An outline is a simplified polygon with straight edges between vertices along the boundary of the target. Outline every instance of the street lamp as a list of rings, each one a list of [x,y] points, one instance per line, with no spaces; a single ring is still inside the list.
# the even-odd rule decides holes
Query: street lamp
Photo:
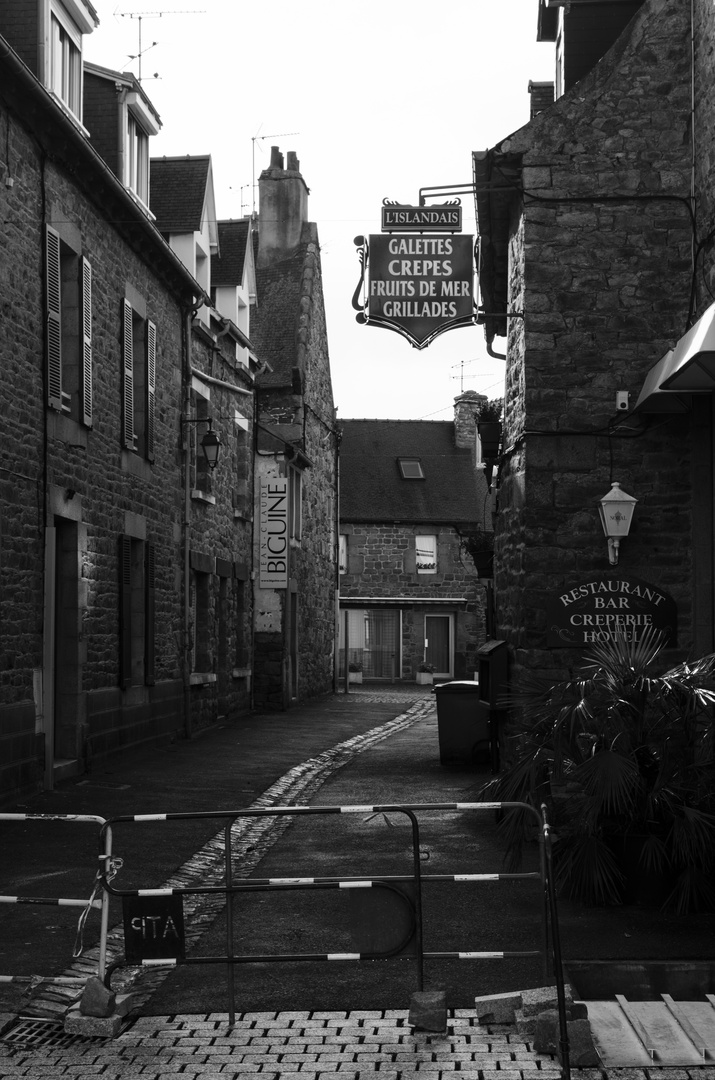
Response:
[[[619,483],[614,482],[610,491],[600,500],[599,511],[605,535],[608,539],[609,561],[613,566],[618,564],[620,540],[628,535],[635,506],[638,500],[621,490]]]
[[[183,423],[208,423],[208,429],[201,440],[200,444],[209,468],[213,470],[217,467],[219,452],[221,445],[218,435],[212,430],[212,418],[208,417],[202,417],[200,418],[183,418]]]
[[[208,430],[204,435],[201,441],[201,446],[208,465],[211,470],[216,469],[221,444],[217,435],[212,428],[212,419],[208,417]]]

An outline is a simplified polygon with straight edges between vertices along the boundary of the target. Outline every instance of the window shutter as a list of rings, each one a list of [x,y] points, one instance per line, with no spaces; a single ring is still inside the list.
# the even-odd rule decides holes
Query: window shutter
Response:
[[[123,303],[124,314],[123,321],[123,444],[128,449],[134,450],[134,398],[133,375],[133,314],[131,304],[125,299]]]
[[[83,257],[81,262],[82,274],[82,334],[83,346],[81,372],[81,422],[88,427],[92,426],[93,393],[92,374],[92,271],[91,266],[87,259]]]
[[[119,538],[119,687],[126,688],[131,685],[131,537],[122,534]]]
[[[49,407],[62,411],[62,361],[61,338],[61,286],[60,263],[60,237],[49,225],[46,229],[46,286],[47,308],[47,403]]]
[[[145,615],[145,684],[150,685],[155,685],[155,544],[146,542],[146,559],[145,578],[146,592]]]
[[[148,320],[147,327],[147,392],[146,415],[146,456],[149,461],[154,461],[155,424],[156,376],[156,325]]]

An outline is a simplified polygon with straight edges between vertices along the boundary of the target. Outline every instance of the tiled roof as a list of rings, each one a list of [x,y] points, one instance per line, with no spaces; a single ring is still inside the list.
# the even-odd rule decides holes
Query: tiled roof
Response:
[[[463,523],[483,521],[487,489],[483,474],[472,465],[472,451],[455,447],[453,422],[384,420],[342,420],[340,424],[343,434],[340,450],[341,520],[347,522],[398,522]],[[406,480],[401,477],[398,458],[420,458],[425,479]]]
[[[196,156],[152,158],[150,164],[150,209],[155,215],[157,228],[164,234],[193,232],[201,230],[202,213],[206,196],[210,164],[210,155]]]
[[[249,227],[248,219],[218,221],[218,232],[219,254],[211,257],[211,279],[212,285],[221,286],[239,286],[243,280]]]

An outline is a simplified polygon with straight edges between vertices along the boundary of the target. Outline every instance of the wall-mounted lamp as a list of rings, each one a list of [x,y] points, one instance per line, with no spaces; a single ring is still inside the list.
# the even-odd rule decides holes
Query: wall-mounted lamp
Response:
[[[621,490],[619,483],[613,483],[610,491],[600,500],[599,511],[605,535],[608,539],[609,561],[612,565],[616,565],[618,561],[620,540],[628,535],[635,506],[638,500]]]
[[[184,418],[184,423],[208,423],[208,431],[204,434],[200,444],[209,468],[212,470],[216,468],[218,461],[219,452],[221,445],[218,435],[212,430],[212,418],[208,417],[200,418]]]

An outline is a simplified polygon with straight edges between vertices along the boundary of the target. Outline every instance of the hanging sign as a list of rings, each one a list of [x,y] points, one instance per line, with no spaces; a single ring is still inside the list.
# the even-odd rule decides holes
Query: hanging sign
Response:
[[[134,963],[149,959],[183,959],[185,955],[185,936],[182,895],[178,894],[165,896],[125,896],[122,901],[124,929],[125,957],[128,962]]]
[[[462,207],[458,204],[435,206],[411,206],[392,203],[385,203],[382,208],[381,228],[383,232],[438,232],[453,231],[462,232]]]
[[[357,318],[359,322],[392,329],[408,339],[415,348],[422,349],[444,331],[474,323],[475,307],[473,296],[473,236],[440,233],[427,235],[371,235],[363,258],[367,268],[367,301]]]
[[[288,524],[289,504],[288,479],[281,477],[262,477],[260,485],[259,526],[259,586],[263,588],[284,589],[288,587],[289,531]]]
[[[664,631],[668,645],[676,645],[677,612],[674,600],[657,586],[633,577],[594,575],[584,580],[559,589],[547,606],[547,647],[581,647],[622,636],[638,642],[647,628]]]

